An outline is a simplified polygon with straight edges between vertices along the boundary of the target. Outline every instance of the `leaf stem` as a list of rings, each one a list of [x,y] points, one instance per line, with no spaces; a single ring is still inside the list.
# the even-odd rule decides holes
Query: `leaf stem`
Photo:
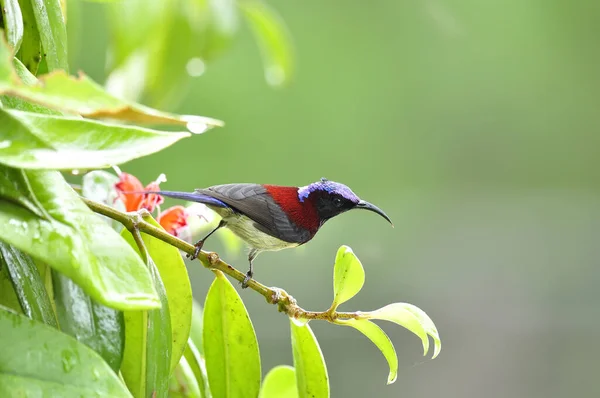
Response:
[[[142,244],[140,251],[144,247],[139,232],[148,234],[189,254],[193,254],[196,247],[143,220],[141,214],[137,212],[124,213],[109,206],[82,197],[82,199],[91,210],[119,222],[132,233],[138,244],[138,239]],[[336,320],[361,319],[364,315],[360,312],[335,312],[330,309],[322,312],[308,311],[298,306],[295,299],[282,289],[274,287],[268,287],[253,279],[248,282],[248,287],[264,297],[269,304],[277,304],[279,312],[283,312],[292,318],[310,320],[325,320],[334,324]],[[197,258],[205,268],[218,270],[241,283],[245,278],[246,274],[241,272],[232,266],[220,259],[218,253],[201,251]]]

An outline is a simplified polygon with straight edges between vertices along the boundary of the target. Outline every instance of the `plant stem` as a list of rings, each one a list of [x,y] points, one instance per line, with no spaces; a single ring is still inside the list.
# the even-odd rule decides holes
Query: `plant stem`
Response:
[[[283,312],[294,319],[323,320],[333,323],[337,320],[361,319],[361,312],[337,312],[329,310],[321,312],[307,311],[298,306],[295,299],[284,290],[274,287],[270,288],[253,279],[248,282],[248,287],[265,297],[268,303],[278,305],[279,312]],[[138,231],[148,234],[189,254],[194,254],[195,247],[190,244],[143,220],[138,212],[125,213],[104,204],[93,201],[86,198],[81,198],[91,210],[121,223],[124,227],[133,232]],[[241,283],[246,275],[220,259],[217,253],[200,251],[198,259],[204,267],[220,271]]]

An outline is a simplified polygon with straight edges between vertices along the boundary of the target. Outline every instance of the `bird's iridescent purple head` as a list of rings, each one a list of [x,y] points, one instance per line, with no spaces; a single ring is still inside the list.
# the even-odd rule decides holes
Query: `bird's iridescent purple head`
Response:
[[[298,198],[300,202],[302,202],[309,197],[311,193],[318,191],[322,191],[331,194],[335,194],[339,195],[348,200],[354,203],[358,203],[360,200],[356,194],[348,187],[346,185],[328,180],[322,177],[321,180],[306,186],[298,188]]]
[[[392,223],[389,217],[380,209],[376,206],[359,198],[350,188],[345,185],[322,178],[321,180],[306,186],[298,188],[298,201],[303,202],[314,193],[322,193],[316,195],[313,204],[322,223],[331,218],[346,211],[353,209],[365,209],[377,213],[389,222]]]

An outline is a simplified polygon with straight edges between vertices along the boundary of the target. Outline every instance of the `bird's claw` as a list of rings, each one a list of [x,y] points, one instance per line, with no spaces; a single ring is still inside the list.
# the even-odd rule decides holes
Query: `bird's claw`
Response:
[[[195,248],[194,253],[192,254],[186,254],[186,257],[190,259],[191,260],[195,260],[198,256],[203,246],[204,242],[202,239],[194,244]]]
[[[242,289],[246,289],[248,287],[248,283],[252,278],[253,275],[251,271],[248,271],[244,279],[241,284]]]

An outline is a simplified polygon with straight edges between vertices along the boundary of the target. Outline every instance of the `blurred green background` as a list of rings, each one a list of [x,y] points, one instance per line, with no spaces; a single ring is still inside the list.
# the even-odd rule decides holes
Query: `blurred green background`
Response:
[[[426,311],[436,322],[444,345],[440,357],[433,361],[421,357],[418,338],[397,326],[383,324],[399,352],[400,369],[397,383],[386,387],[387,365],[379,351],[356,330],[315,322],[311,324],[321,345],[328,366],[333,397],[600,397],[597,370],[600,347],[595,342],[600,332],[599,205],[600,52],[598,48],[600,8],[592,1],[529,0],[477,1],[460,0],[378,1],[369,2],[330,0],[305,2],[270,1],[289,27],[296,55],[295,75],[288,86],[275,90],[265,82],[259,51],[249,28],[243,24],[226,49],[207,63],[204,74],[186,81],[182,98],[162,102],[162,109],[221,118],[227,126],[183,141],[160,153],[123,166],[123,170],[137,175],[145,184],[164,172],[169,180],[161,188],[177,191],[236,181],[302,186],[323,177],[346,183],[361,197],[382,207],[395,222],[395,230],[370,212],[351,212],[327,223],[315,239],[301,249],[262,254],[254,264],[258,281],[286,289],[307,309],[325,310],[332,300],[332,264],[338,246],[349,244],[365,266],[367,281],[361,293],[342,308],[348,310],[371,310],[396,301],[411,302]],[[110,36],[104,4],[69,2],[72,71],[82,69],[98,81],[106,81],[106,51]],[[259,338],[264,373],[278,363],[292,364],[288,321],[255,292],[241,291]],[[194,263],[189,266],[195,296],[202,300],[213,275]],[[176,58],[181,47],[196,45],[184,36],[178,36],[165,59]],[[224,258],[244,271],[247,266],[244,252]],[[224,252],[220,240],[213,240],[207,248]]]

